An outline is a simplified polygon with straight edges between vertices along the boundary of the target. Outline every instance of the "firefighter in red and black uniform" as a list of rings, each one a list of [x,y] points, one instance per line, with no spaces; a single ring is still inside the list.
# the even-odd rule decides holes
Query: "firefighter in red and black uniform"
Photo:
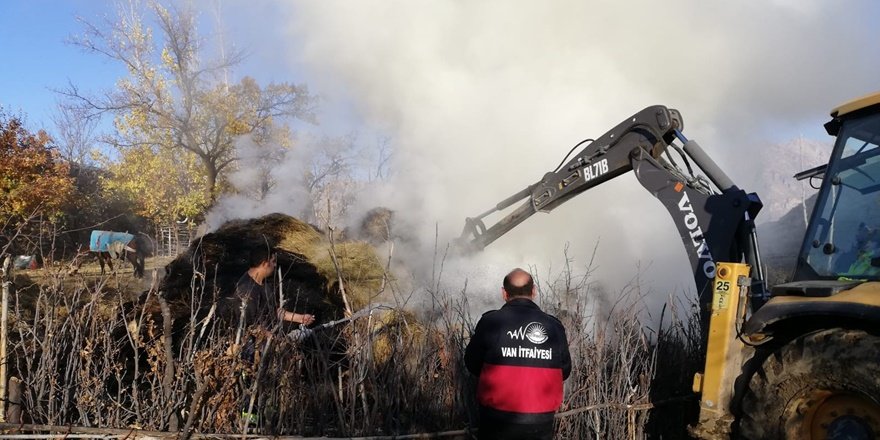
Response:
[[[558,319],[543,312],[533,301],[536,291],[531,274],[521,269],[515,269],[504,278],[502,293],[505,303],[501,309],[488,312],[482,316],[466,349],[465,362],[469,371],[478,377],[477,399],[480,407],[480,424],[478,433],[479,439],[553,439],[554,415],[563,400],[563,382],[571,372],[571,361],[565,329]]]

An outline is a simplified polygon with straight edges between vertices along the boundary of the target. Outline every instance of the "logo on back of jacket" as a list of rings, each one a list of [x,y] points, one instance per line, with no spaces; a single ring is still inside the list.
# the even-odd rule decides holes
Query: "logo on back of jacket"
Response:
[[[544,343],[549,339],[546,328],[540,323],[536,322],[532,322],[513,330],[506,331],[509,338],[513,340],[530,342],[535,345],[540,345]],[[542,359],[552,359],[552,349],[542,349],[535,347],[525,347],[521,346],[513,347],[506,347],[502,346],[501,349],[503,357]]]

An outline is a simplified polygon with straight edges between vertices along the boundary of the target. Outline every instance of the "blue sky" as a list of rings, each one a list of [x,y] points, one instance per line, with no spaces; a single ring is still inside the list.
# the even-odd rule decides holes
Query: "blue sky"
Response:
[[[0,3],[0,44],[4,59],[4,65],[0,72],[0,104],[9,112],[24,114],[31,126],[51,128],[51,116],[57,95],[50,89],[64,88],[69,80],[86,90],[97,90],[111,86],[123,72],[120,68],[95,56],[86,54],[78,48],[65,42],[71,34],[81,31],[75,19],[77,15],[92,19],[99,17],[103,14],[106,3],[82,0],[55,1],[43,0],[27,1],[7,1]]]
[[[71,82],[85,92],[99,92],[113,87],[117,79],[125,76],[125,71],[119,65],[93,53],[89,53],[68,42],[71,36],[82,32],[82,26],[77,20],[77,16],[96,24],[114,16],[116,9],[115,2],[80,0],[13,0],[0,2],[0,44],[5,62],[0,71],[0,105],[8,112],[24,115],[31,128],[53,129],[51,117],[59,95],[52,90],[64,89]],[[262,27],[257,24],[273,16],[273,2],[255,5],[237,1],[222,4],[222,16],[229,17],[223,21],[226,44],[244,50],[247,54],[245,61],[235,73],[252,76],[262,83],[275,82],[306,83],[295,57],[285,57],[272,50],[266,50],[268,40],[280,45],[283,36],[277,26]],[[337,131],[346,131],[358,123],[347,103],[336,101],[332,103],[325,102],[325,108],[334,113],[332,118],[323,118],[325,125]],[[212,44],[216,35],[211,28],[216,22],[213,6],[219,3],[206,0],[197,3],[203,6],[200,10],[201,28],[210,32],[206,37]]]

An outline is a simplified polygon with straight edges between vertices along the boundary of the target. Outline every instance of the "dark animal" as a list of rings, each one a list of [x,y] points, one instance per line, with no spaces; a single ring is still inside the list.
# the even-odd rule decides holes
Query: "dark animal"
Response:
[[[113,271],[113,259],[127,260],[132,264],[134,271],[134,276],[138,278],[142,278],[144,274],[145,259],[147,252],[147,247],[143,241],[134,235],[127,233],[96,230],[92,232],[90,242],[90,250],[97,254],[102,274],[104,274],[105,263]]]

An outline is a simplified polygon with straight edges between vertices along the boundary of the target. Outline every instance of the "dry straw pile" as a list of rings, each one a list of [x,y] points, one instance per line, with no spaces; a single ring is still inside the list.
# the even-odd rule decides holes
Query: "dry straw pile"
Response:
[[[269,249],[277,255],[280,284],[288,304],[297,311],[319,315],[319,319],[335,319],[342,315],[347,300],[351,309],[356,310],[381,299],[376,297],[387,281],[385,269],[370,243],[359,241],[346,241],[334,242],[315,227],[290,216],[276,213],[253,219],[229,221],[213,232],[193,241],[186,252],[166,266],[166,274],[159,289],[169,301],[181,305],[189,304],[193,292],[205,309],[216,298],[231,295],[238,280],[248,269],[249,256],[258,248]],[[174,316],[182,316],[183,309]]]

